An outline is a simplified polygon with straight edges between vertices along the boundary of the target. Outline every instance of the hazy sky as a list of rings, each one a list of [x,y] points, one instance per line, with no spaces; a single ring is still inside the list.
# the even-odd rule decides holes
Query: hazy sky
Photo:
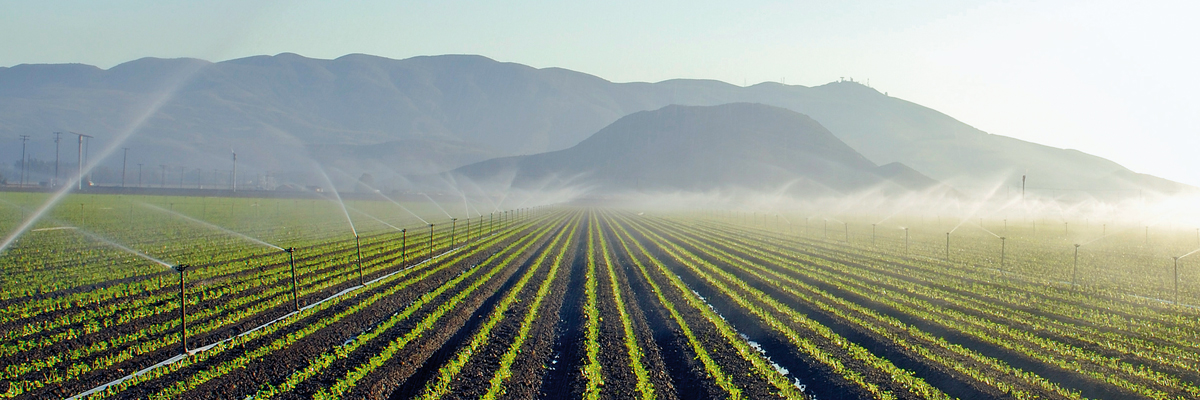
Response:
[[[105,68],[140,57],[194,57],[216,61],[253,55],[292,52],[315,58],[334,58],[351,52],[396,58],[464,52],[539,67],[555,66],[590,73],[612,81],[657,81],[679,77],[716,79],[736,84],[776,81],[811,86],[850,76],[896,96],[933,108],[983,130],[1058,147],[1073,148],[1112,159],[1132,169],[1200,186],[1200,87],[1198,46],[1200,2],[1070,1],[930,1],[901,6],[894,1],[807,1],[675,2],[609,1],[586,5],[557,1],[339,1],[45,1],[0,1],[0,64],[81,62]]]

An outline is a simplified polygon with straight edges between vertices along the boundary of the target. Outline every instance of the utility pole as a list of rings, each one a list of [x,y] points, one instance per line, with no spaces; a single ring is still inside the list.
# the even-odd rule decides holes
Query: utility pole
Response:
[[[185,168],[184,166],[180,166],[180,172],[181,170],[179,181],[179,188],[181,189],[183,188],[185,172]]]
[[[89,160],[90,140],[91,136],[89,136],[84,140],[83,147],[83,164],[87,164]],[[92,175],[89,169],[88,175],[88,179],[89,187],[92,182],[91,177]]]
[[[1022,187],[1021,196],[1023,202],[1025,198],[1025,197],[1026,175],[1022,175]]]
[[[77,189],[82,191],[83,183],[84,159],[83,152],[83,145],[85,137],[89,138],[93,137],[88,135],[70,132],[78,136],[78,147],[77,151],[78,165],[78,185]]]
[[[143,163],[138,163],[139,170],[138,177],[138,188],[142,187],[143,183],[142,182],[142,169]]]
[[[20,184],[24,187],[27,173],[26,170],[26,143],[30,136],[28,135],[19,135],[20,139],[22,142],[21,170]]]
[[[55,174],[53,182],[53,187],[58,187],[59,183],[58,181],[59,177],[59,145],[62,132],[54,132],[55,137],[54,141],[56,145],[56,153]]]
[[[233,192],[236,192],[236,163],[237,159],[236,157],[236,153],[231,150],[232,156],[233,165],[232,174],[232,181],[231,183]],[[334,190],[336,191],[336,187]]]
[[[121,182],[121,186],[123,189],[126,185],[126,176],[127,158],[127,154],[129,149],[130,148],[126,147],[122,149],[124,150],[123,156],[122,177]]]

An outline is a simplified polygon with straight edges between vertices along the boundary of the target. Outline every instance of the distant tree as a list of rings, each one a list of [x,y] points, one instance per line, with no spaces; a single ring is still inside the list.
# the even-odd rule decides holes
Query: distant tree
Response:
[[[368,173],[363,173],[360,177],[356,186],[356,192],[363,193],[368,193],[373,192],[374,183],[373,176]]]

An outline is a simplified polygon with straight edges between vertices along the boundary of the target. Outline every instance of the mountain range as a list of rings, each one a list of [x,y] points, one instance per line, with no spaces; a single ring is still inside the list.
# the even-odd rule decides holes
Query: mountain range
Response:
[[[937,182],[899,163],[879,167],[854,150],[808,116],[777,107],[747,103],[732,103],[718,106],[669,106],[656,110],[639,112],[621,118],[575,146],[562,150],[532,155],[498,158],[455,169],[454,173],[475,181],[508,183],[513,187],[527,190],[574,185],[585,186],[592,192],[609,193],[632,191],[655,192],[671,191],[698,192],[717,190],[743,190],[784,193],[798,197],[836,196],[875,188],[892,192],[923,191],[938,186]]]
[[[226,165],[230,149],[239,153],[240,169],[279,172],[302,170],[316,163],[352,176],[369,171],[380,177],[441,172],[493,158],[552,152],[573,147],[623,117],[672,105],[709,106],[733,103],[760,103],[805,115],[872,164],[885,166],[898,162],[920,174],[968,192],[985,192],[1020,185],[1021,176],[1027,176],[1030,188],[1051,193],[1080,193],[1093,197],[1131,194],[1143,191],[1175,192],[1194,188],[1129,170],[1114,162],[1074,150],[1056,148],[983,132],[940,112],[883,93],[857,82],[841,81],[813,87],[767,83],[744,87],[711,80],[671,80],[654,83],[615,83],[587,74],[559,68],[537,68],[470,55],[427,56],[400,60],[357,54],[324,61],[287,53],[211,63],[203,60],[143,58],[106,69],[81,64],[27,65],[0,68],[0,136],[35,135],[44,142],[55,130],[93,134],[96,147],[129,129],[137,132],[129,142],[131,162],[194,168],[213,168]],[[0,157],[18,159],[14,146],[5,145]]]

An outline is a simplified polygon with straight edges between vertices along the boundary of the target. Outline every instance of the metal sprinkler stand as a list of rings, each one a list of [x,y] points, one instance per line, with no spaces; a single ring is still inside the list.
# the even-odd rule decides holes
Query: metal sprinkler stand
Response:
[[[1000,265],[1001,269],[1003,270],[1005,266],[1005,255],[1006,241],[1006,237],[1000,237],[1002,244],[1001,252]]]
[[[292,308],[297,311],[300,311],[300,298],[296,294],[296,255],[295,257],[296,247],[289,247],[282,250],[288,254],[288,265],[291,265],[292,269]]]
[[[905,256],[909,256],[909,228],[905,227],[904,229],[905,235],[905,242],[904,240],[905,246]]]
[[[429,259],[432,259],[434,254],[433,239],[434,241],[434,224],[429,224],[430,231],[429,250]]]
[[[401,230],[402,236],[401,253],[402,251],[401,262],[401,266],[405,265],[407,261],[406,254],[406,228]]]
[[[449,248],[453,248],[456,243],[455,241],[455,237],[456,225],[457,218],[451,218],[452,223],[451,236],[450,245],[449,243]]]
[[[182,344],[182,354],[187,354],[188,352],[186,314],[185,287],[185,272],[190,266],[185,264],[182,264],[171,267],[180,273],[179,289],[180,299],[180,309],[181,331],[180,335]]]
[[[1178,282],[1179,284],[1178,275],[1178,261],[1180,257],[1176,256],[1177,257],[1173,257],[1174,261],[1174,300],[1175,304],[1179,304],[1179,293]]]
[[[360,286],[365,286],[363,275],[362,265],[361,260],[361,252],[359,236],[356,233],[355,237],[357,258],[358,272],[360,282]]]
[[[949,262],[950,258],[950,232],[947,232],[946,235],[945,259],[945,261]]]
[[[1076,286],[1076,281],[1078,261],[1078,250],[1081,245],[1079,244],[1074,244],[1075,249],[1074,256],[1074,260],[1072,274],[1072,287]]]

